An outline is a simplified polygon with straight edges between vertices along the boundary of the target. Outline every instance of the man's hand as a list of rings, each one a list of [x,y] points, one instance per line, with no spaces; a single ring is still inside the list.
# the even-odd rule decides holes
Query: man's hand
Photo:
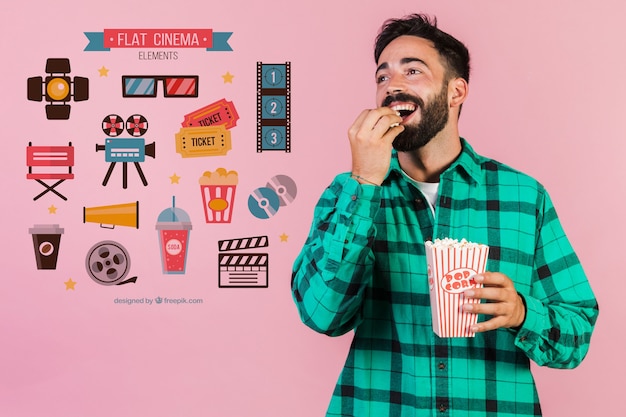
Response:
[[[511,279],[502,273],[490,272],[485,273],[474,276],[476,283],[483,283],[483,288],[476,288],[463,292],[466,298],[480,299],[488,301],[477,304],[463,304],[464,311],[479,314],[483,314],[493,316],[489,320],[479,323],[472,327],[473,332],[483,332],[500,328],[512,328],[521,326],[525,318],[526,310],[521,297],[517,292]]]
[[[381,184],[387,174],[390,164],[393,139],[404,130],[404,126],[400,125],[402,118],[393,110],[387,107],[381,107],[376,109],[363,111],[355,121],[348,131],[352,156],[352,174],[362,178],[367,182],[375,184]]]

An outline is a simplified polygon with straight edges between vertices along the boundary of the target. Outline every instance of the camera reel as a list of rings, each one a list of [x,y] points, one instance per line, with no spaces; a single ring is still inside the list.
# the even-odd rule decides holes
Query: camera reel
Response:
[[[85,264],[88,274],[96,283],[107,286],[114,285],[120,285],[132,282],[136,282],[137,277],[132,277],[128,279],[124,280],[130,269],[130,258],[126,249],[119,243],[112,241],[101,241],[93,246],[87,253]]]
[[[116,137],[123,133],[125,129],[128,134],[134,137],[141,137],[148,131],[148,121],[142,114],[133,114],[127,118],[125,123],[122,117],[116,114],[109,114],[102,120],[102,129],[105,134],[110,137]]]

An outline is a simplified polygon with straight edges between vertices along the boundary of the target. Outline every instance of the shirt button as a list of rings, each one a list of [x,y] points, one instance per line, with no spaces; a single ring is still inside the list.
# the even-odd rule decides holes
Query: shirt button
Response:
[[[352,195],[351,197],[352,201],[354,201],[358,198],[357,197],[356,195]]]
[[[438,365],[438,369],[443,370],[447,369],[446,368],[446,366],[445,362],[439,362]]]
[[[445,404],[440,404],[439,409],[440,412],[442,413],[446,412],[448,408],[447,407]]]
[[[521,338],[520,336],[520,341],[523,342],[524,342],[528,339],[527,338],[526,336],[522,336]]]

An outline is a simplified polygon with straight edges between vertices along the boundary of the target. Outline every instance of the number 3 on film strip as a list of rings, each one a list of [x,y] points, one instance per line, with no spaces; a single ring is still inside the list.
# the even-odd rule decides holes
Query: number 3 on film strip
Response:
[[[268,64],[257,61],[257,152],[277,150],[287,152],[291,152],[290,126],[291,100],[290,96],[291,90],[291,76],[290,61],[282,64]]]

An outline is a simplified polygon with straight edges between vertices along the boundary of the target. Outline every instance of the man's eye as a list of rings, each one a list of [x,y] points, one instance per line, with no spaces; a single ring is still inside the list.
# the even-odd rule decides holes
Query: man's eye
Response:
[[[380,84],[381,83],[386,81],[390,78],[386,75],[380,75],[376,77],[376,83]]]
[[[420,70],[416,69],[409,69],[407,72],[408,75],[413,75],[420,74],[421,72]]]

